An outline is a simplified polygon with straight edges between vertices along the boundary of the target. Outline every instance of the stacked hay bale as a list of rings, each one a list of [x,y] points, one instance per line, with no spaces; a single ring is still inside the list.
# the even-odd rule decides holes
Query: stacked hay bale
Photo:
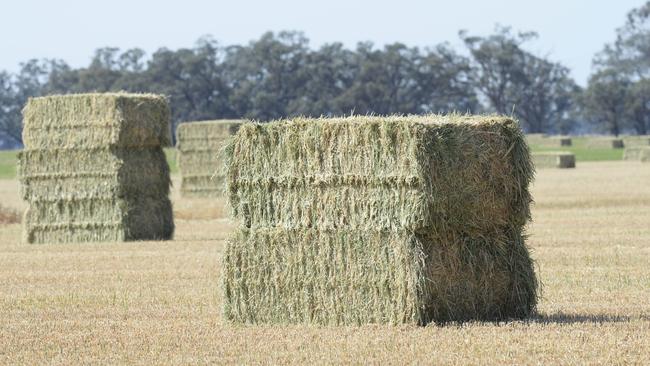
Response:
[[[549,137],[545,136],[542,138],[527,138],[528,144],[535,145],[547,147],[561,147],[572,146],[572,139],[568,137],[561,137],[555,136]]]
[[[628,136],[623,139],[625,147],[629,147],[646,146],[650,146],[650,136],[646,135],[639,135],[635,136]]]
[[[177,160],[181,176],[181,192],[184,197],[218,197],[223,196],[223,163],[220,157],[219,151],[227,140],[236,133],[242,122],[241,120],[218,120],[216,121],[186,122],[179,125],[177,129]]]
[[[595,138],[590,140],[586,145],[590,148],[598,148],[605,149],[609,148],[616,149],[624,149],[625,145],[623,140],[619,138]]]
[[[629,147],[625,149],[624,155],[623,159],[633,161],[650,162],[650,146],[636,146],[632,147]]]
[[[324,324],[409,323],[423,324],[433,321],[518,318],[528,316],[535,307],[537,282],[523,232],[530,215],[528,186],[533,174],[528,147],[516,121],[503,117],[469,117],[452,115],[416,117],[353,117],[337,119],[296,119],[266,124],[244,124],[226,148],[228,197],[238,228],[227,245],[223,262],[224,318],[244,323],[307,323]]]
[[[169,108],[164,97],[154,95],[117,93],[113,94],[89,94],[54,96],[30,99],[25,108],[23,138],[25,149],[19,155],[18,173],[22,186],[22,196],[30,204],[24,215],[24,234],[26,242],[33,243],[170,239],[174,229],[171,203],[168,197],[170,185],[169,169],[162,147],[171,145]]]
[[[575,154],[568,152],[558,151],[560,152],[537,152],[532,154],[533,161],[535,168],[575,168],[576,164]]]

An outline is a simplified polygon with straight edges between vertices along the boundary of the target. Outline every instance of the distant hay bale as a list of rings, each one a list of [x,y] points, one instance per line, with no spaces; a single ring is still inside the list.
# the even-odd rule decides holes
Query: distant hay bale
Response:
[[[180,124],[177,129],[177,147],[178,151],[177,160],[181,176],[181,192],[184,197],[218,197],[223,196],[223,177],[221,156],[219,152],[229,138],[236,133],[243,120],[217,120],[213,121],[187,122]]]
[[[650,146],[650,136],[646,135],[638,135],[634,136],[628,136],[623,139],[625,147],[647,146]]]
[[[575,155],[569,152],[536,152],[532,154],[533,163],[536,168],[575,168],[576,164]]]
[[[168,105],[164,97],[154,95],[117,93],[113,94],[87,94],[52,96],[30,99],[25,108],[23,138],[25,148],[19,155],[18,171],[23,198],[28,201],[29,206],[24,215],[24,237],[30,243],[145,240],[171,239],[174,228],[171,203],[168,197],[170,186],[169,168],[162,147],[170,145],[170,117]]]
[[[621,149],[625,147],[625,144],[623,140],[619,138],[591,138],[587,143],[587,148],[596,148],[605,149],[609,148],[616,149]]]
[[[525,242],[524,227],[530,216],[528,186],[533,174],[528,148],[517,123],[507,117],[431,116],[417,117],[356,117],[329,119],[295,119],[267,124],[244,124],[225,150],[228,159],[226,181],[232,213],[239,226],[228,243],[223,262],[224,313],[227,320],[248,323],[303,323],[326,324],[402,323],[425,324],[431,321],[489,320],[526,317],[533,311],[537,298],[537,281]]]
[[[633,147],[629,147],[625,149],[624,155],[623,159],[626,160],[633,161],[650,162],[650,146],[635,146]]]
[[[572,139],[568,137],[556,136],[550,136],[543,134],[528,134],[526,136],[528,144],[535,145],[545,147],[572,146]]]

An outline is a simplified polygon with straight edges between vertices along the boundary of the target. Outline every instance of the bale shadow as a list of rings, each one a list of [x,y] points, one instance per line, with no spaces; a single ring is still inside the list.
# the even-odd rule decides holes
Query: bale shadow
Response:
[[[605,314],[569,314],[560,312],[549,314],[537,314],[526,320],[527,323],[542,324],[556,324],[560,325],[581,324],[594,324],[619,323],[628,322],[632,320],[629,316]]]

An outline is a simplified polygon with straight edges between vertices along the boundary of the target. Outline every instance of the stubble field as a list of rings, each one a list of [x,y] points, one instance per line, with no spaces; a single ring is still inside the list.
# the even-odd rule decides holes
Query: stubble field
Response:
[[[219,263],[231,225],[221,204],[182,199],[173,193],[177,229],[175,241],[161,242],[32,245],[22,244],[20,224],[0,224],[0,364],[28,364],[128,363],[135,364],[224,363],[389,363],[481,364],[490,363],[521,364],[646,364],[650,362],[650,164],[619,162],[579,162],[577,170],[540,169],[533,187],[535,201],[529,241],[544,287],[537,317],[527,321],[418,327],[365,326],[361,327],[237,326],[223,322],[220,311]],[[16,179],[0,179],[0,206],[23,210]]]

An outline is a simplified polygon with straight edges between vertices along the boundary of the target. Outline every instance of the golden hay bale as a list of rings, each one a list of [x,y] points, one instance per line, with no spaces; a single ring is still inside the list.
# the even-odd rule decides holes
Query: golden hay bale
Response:
[[[37,243],[93,241],[150,240],[171,238],[174,230],[171,203],[168,197],[170,186],[169,168],[162,147],[170,143],[169,110],[165,97],[143,94],[114,93],[110,94],[86,94],[45,97],[30,99],[24,110],[24,136],[25,148],[19,155],[18,173],[23,197],[30,204],[24,215],[24,234],[26,242]]]
[[[518,124],[508,117],[430,116],[416,117],[356,117],[329,119],[296,119],[265,124],[245,124],[224,150],[227,158],[226,182],[232,213],[239,226],[227,246],[223,264],[224,318],[245,323],[305,323],[326,324],[409,323],[425,324],[431,321],[520,318],[530,315],[537,301],[537,281],[525,242],[524,227],[530,217],[528,186],[533,174],[529,151]]]

